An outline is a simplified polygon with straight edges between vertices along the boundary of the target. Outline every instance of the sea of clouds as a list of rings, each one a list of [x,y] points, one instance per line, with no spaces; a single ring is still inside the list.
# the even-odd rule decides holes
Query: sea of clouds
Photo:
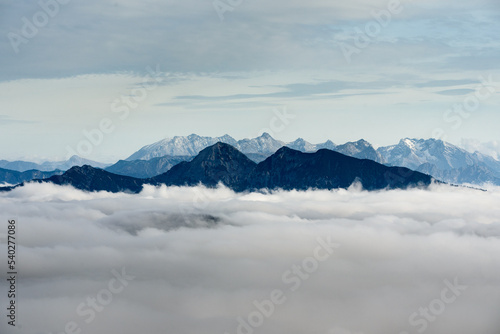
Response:
[[[218,189],[146,186],[141,194],[90,193],[50,184],[30,184],[0,195],[0,244],[1,254],[6,254],[7,223],[10,218],[17,221],[18,291],[17,327],[7,325],[6,297],[8,282],[1,280],[2,308],[0,322],[0,333],[45,334],[51,333],[164,334],[240,333],[285,334],[378,334],[425,333],[497,334],[500,329],[498,310],[500,303],[500,189],[492,187],[485,191],[434,184],[429,190],[416,189],[367,192],[353,185],[349,190],[236,194],[223,186]],[[6,255],[0,262],[2,273],[7,273]]]

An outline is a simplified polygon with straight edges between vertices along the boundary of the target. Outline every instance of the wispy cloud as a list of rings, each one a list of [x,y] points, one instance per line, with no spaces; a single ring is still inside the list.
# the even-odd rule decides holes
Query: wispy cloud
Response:
[[[450,90],[438,91],[437,94],[454,96],[458,95],[459,96],[464,96],[468,94],[472,93],[476,90],[470,89],[452,89]]]
[[[0,115],[0,126],[3,125],[22,124],[30,124],[37,123],[36,121],[30,120],[26,120],[16,119],[11,117],[7,115]]]

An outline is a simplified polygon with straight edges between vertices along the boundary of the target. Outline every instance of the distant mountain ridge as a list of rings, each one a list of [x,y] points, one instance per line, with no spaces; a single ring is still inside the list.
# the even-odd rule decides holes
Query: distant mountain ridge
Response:
[[[433,175],[437,179],[447,182],[461,184],[465,183],[478,184],[489,182],[500,186],[500,162],[491,157],[482,154],[478,152],[472,153],[444,141],[435,139],[416,139],[404,138],[396,145],[382,147],[377,150],[388,165],[402,166]]]
[[[34,170],[30,170],[22,172],[0,168],[0,184],[4,183],[13,184],[17,184],[35,179],[45,179],[50,177],[54,175],[60,175],[64,172],[59,170],[46,172],[44,171]]]
[[[47,171],[51,171],[60,170],[64,171],[69,169],[74,166],[79,166],[88,165],[99,168],[104,168],[110,165],[86,159],[75,155],[69,159],[65,161],[49,162],[44,162],[40,164],[32,162],[20,161],[15,161],[11,162],[6,160],[0,160],[0,168],[1,168],[23,172],[30,170]]]
[[[115,164],[104,169],[107,171],[115,174],[140,178],[150,178],[162,174],[166,172],[176,165],[184,161],[189,161],[194,158],[191,156],[164,156],[162,157],[154,158],[150,160],[136,160],[130,161],[120,160]]]
[[[195,156],[205,148],[219,142],[227,143],[236,147],[237,143],[236,140],[228,135],[220,137],[203,137],[193,134],[186,137],[178,136],[161,140],[150,145],[145,146],[124,160],[126,161],[141,160],[151,160],[149,159],[165,156]]]
[[[27,181],[31,178],[43,178],[51,175],[39,173],[43,172],[57,174],[57,170],[67,170],[74,166],[90,165],[120,175],[146,179],[163,174],[178,164],[184,161],[191,161],[202,150],[219,142],[227,143],[242,152],[251,160],[256,163],[261,163],[284,146],[306,153],[315,152],[322,149],[329,149],[355,158],[371,160],[391,166],[400,166],[428,174],[442,181],[457,184],[470,184],[481,185],[485,183],[500,185],[500,162],[492,157],[476,152],[472,153],[444,141],[435,139],[401,139],[398,144],[375,149],[370,143],[362,139],[355,142],[349,142],[342,145],[336,145],[329,140],[321,144],[312,144],[301,138],[289,143],[274,139],[270,134],[265,133],[259,137],[251,139],[236,140],[228,135],[214,138],[210,137],[202,137],[194,134],[186,137],[176,137],[145,146],[125,160],[120,160],[112,166],[74,156],[67,161],[57,162],[47,162],[40,164],[21,161],[12,162],[0,160],[0,168],[11,170],[0,174],[0,183],[15,183]],[[168,151],[173,155],[162,155]],[[25,173],[19,176],[15,171]],[[161,155],[150,159],[145,158]],[[138,159],[128,160],[133,157]]]
[[[192,186],[200,184],[211,187],[221,183],[236,191],[250,191],[264,189],[284,189],[288,190],[327,189],[346,188],[358,180],[366,190],[395,189],[403,189],[414,186],[426,187],[433,181],[431,176],[399,167],[389,167],[367,159],[359,159],[326,149],[322,149],[314,153],[304,153],[284,146],[264,161],[257,164],[231,145],[219,142],[203,150],[191,161],[181,162],[165,173],[150,179],[141,179],[118,175],[89,166],[73,167],[62,175],[53,176],[45,180],[39,180],[35,182],[49,182],[61,185],[71,185],[78,189],[89,191],[129,192],[136,193],[141,191],[143,184],[159,185]]]
[[[500,186],[500,162],[493,158],[477,152],[473,153],[468,152],[456,146],[437,139],[403,139],[397,144],[376,149],[368,142],[362,139],[355,142],[349,142],[342,145],[336,145],[330,140],[321,144],[312,144],[301,138],[289,143],[274,139],[270,134],[265,133],[259,137],[237,141],[229,135],[218,137],[201,137],[194,134],[187,137],[175,137],[171,139],[166,139],[144,147],[127,159],[145,159],[168,152],[173,155],[197,152],[218,141],[232,145],[246,155],[255,162],[260,163],[284,146],[303,152],[315,152],[321,149],[326,148],[352,157],[371,160],[391,166],[399,166],[431,174],[437,179],[447,182],[460,184],[469,183],[478,185],[489,182]]]
[[[229,144],[250,157],[255,156],[257,161],[262,161],[262,157],[268,157],[284,146],[304,152],[314,152],[320,149],[327,149],[334,150],[355,157],[365,159],[371,159],[378,162],[383,163],[382,157],[377,152],[369,143],[363,140],[347,143],[338,147],[330,140],[320,144],[312,144],[301,138],[289,143],[274,139],[269,133],[265,133],[260,136],[252,139],[245,139],[237,141],[232,137],[228,135],[217,137],[203,137],[193,134],[186,137],[180,136],[164,139],[150,145],[145,146],[126,159],[126,161],[141,160],[151,160],[149,159],[165,156],[193,156],[197,154],[207,147],[213,145],[218,142]]]

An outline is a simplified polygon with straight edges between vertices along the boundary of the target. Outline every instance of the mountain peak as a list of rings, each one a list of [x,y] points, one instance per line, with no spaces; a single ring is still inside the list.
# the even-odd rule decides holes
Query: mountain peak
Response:
[[[316,149],[326,149],[335,150],[335,149],[337,146],[331,140],[327,140],[327,141],[321,144],[316,145]]]
[[[372,146],[369,142],[363,139],[361,139],[359,140],[355,143],[363,145],[364,146]]]
[[[78,189],[89,191],[132,192],[137,193],[141,191],[145,180],[137,179],[132,177],[117,175],[89,165],[84,165],[80,167],[76,165],[61,175],[55,175],[43,181],[61,185],[71,185]]]
[[[418,140],[414,139],[413,139],[406,137],[408,138],[404,138],[400,140],[401,145],[402,144],[411,145]]]
[[[349,142],[345,144],[337,146],[334,150],[343,154],[353,157],[361,159],[367,159],[375,161],[380,163],[384,163],[384,160],[380,153],[376,151],[370,143],[363,139],[361,139],[355,142]]]
[[[231,136],[227,134],[226,134],[221,137],[219,138],[222,139],[223,139],[227,141],[235,141],[235,139]]]
[[[280,155],[284,153],[297,152],[302,153],[301,151],[291,148],[287,146],[283,146],[274,154],[279,155]]]
[[[287,146],[293,149],[303,152],[312,152],[317,151],[318,148],[322,148],[321,145],[314,145],[308,142],[302,138],[298,138],[293,142],[286,145]]]
[[[89,165],[85,165],[81,166],[74,166],[65,172],[71,174],[77,173],[80,174],[84,174],[93,173],[98,168],[95,168]]]
[[[400,140],[399,144],[386,147],[379,148],[378,152],[384,157],[388,164],[395,166],[402,166],[416,170],[426,170],[435,169],[434,176],[438,176],[443,180],[449,182],[456,182],[450,176],[449,171],[453,170],[466,168],[471,165],[479,162],[471,154],[451,144],[438,139],[415,139],[405,138]]]
[[[297,190],[347,188],[356,180],[360,180],[364,188],[370,190],[389,188],[404,188],[414,185],[430,185],[431,177],[422,173],[412,172],[404,168],[387,167],[374,161],[354,158],[328,149],[322,149],[314,153],[305,153],[286,147],[282,147],[277,152],[257,166],[248,179],[252,189],[266,188],[271,189]],[[408,175],[405,177],[394,178],[393,175]]]
[[[202,150],[200,153],[201,154],[205,152],[216,152],[233,153],[237,153],[243,154],[240,152],[234,147],[233,146],[223,142],[217,142],[217,143]]]
[[[222,142],[218,142],[206,148],[201,151],[192,161],[194,162],[204,160],[208,160],[215,164],[219,162],[228,161],[234,160],[251,161],[247,156],[242,153],[237,149],[231,145]]]
[[[243,185],[243,181],[254,168],[256,164],[234,147],[228,144],[221,142],[217,143],[202,150],[192,161],[180,163],[165,173],[154,178],[155,182],[163,182],[169,185],[186,186],[192,186],[201,183],[208,186],[215,186],[220,182],[234,189],[240,189]]]
[[[307,143],[303,138],[299,138],[297,139],[290,144],[291,145],[295,144],[298,145],[302,145]]]

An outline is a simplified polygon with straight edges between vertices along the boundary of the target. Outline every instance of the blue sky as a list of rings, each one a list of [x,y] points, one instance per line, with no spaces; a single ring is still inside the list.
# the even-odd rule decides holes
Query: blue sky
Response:
[[[471,150],[498,151],[500,115],[500,41],[500,3],[492,0],[459,3],[449,0],[394,1],[370,0],[338,1],[310,0],[243,1],[222,14],[221,20],[211,0],[157,1],[66,1],[46,0],[39,3],[31,1],[0,1],[0,159],[63,159],[90,134],[100,131],[86,157],[109,162],[128,156],[142,146],[163,138],[194,133],[211,136],[229,134],[238,139],[257,136],[266,129],[278,110],[286,109],[295,118],[274,136],[285,141],[302,137],[312,142],[324,142],[327,138],[339,143],[363,138],[378,146],[396,143],[403,137],[427,138],[436,136]]]

